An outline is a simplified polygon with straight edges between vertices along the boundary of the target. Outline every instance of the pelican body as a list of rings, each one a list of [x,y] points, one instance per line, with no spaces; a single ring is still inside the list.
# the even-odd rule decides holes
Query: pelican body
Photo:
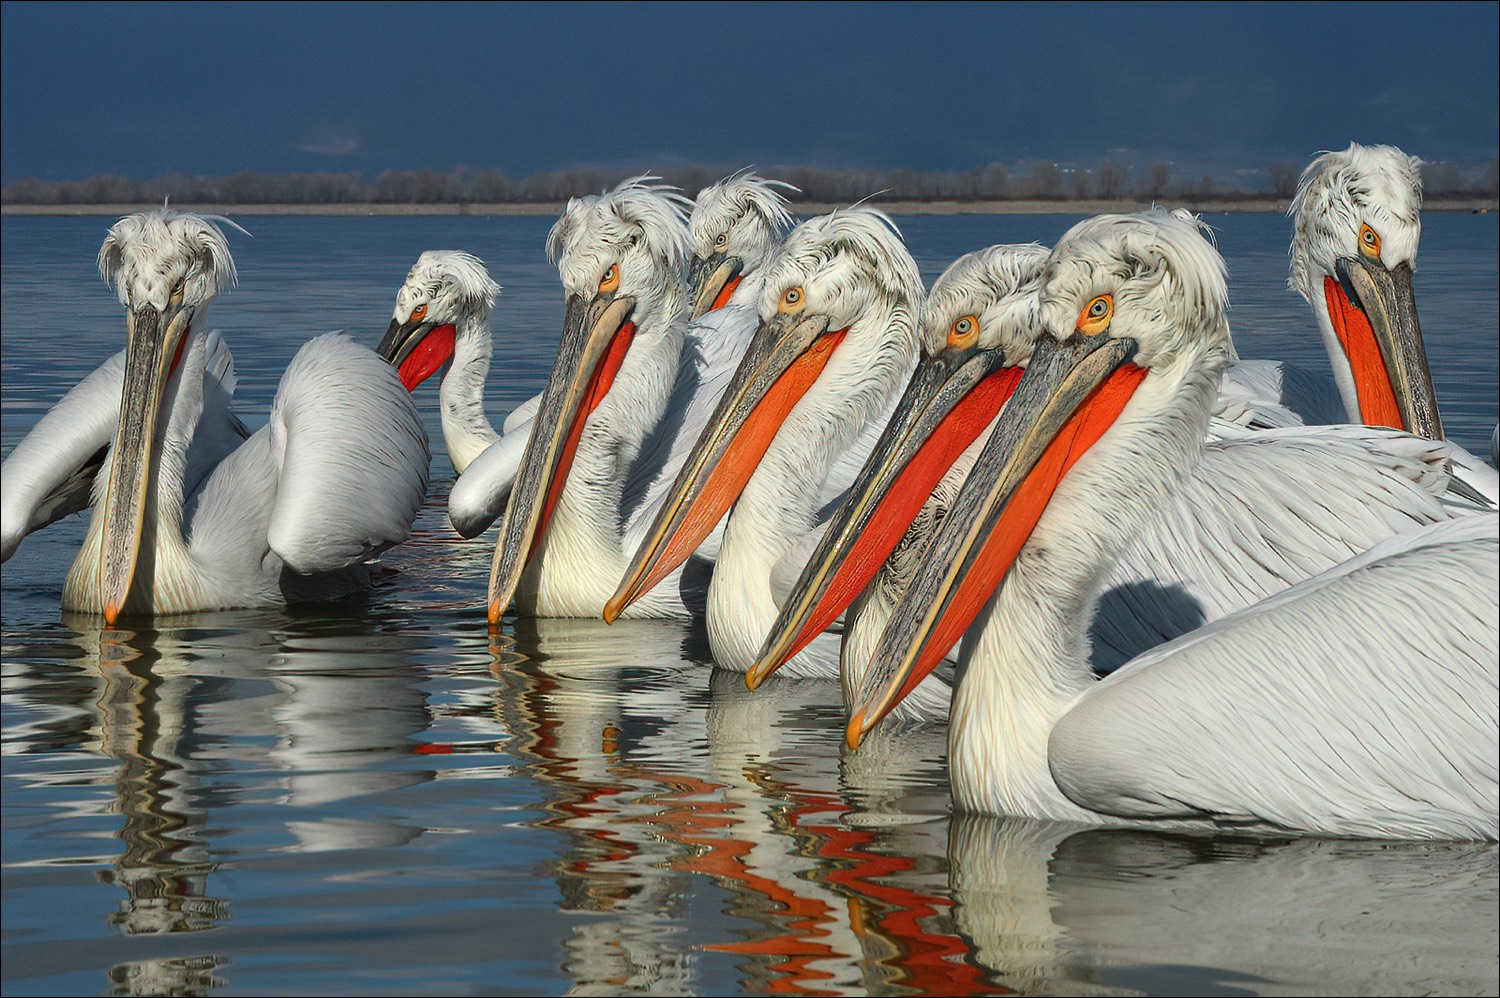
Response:
[[[1387,145],[1364,146],[1352,143],[1346,150],[1318,155],[1304,172],[1290,210],[1294,226],[1288,286],[1310,304],[1329,357],[1334,379],[1348,422],[1394,427],[1438,441],[1446,440],[1417,311],[1414,281],[1421,227],[1422,192],[1419,160]],[[1500,501],[1500,473],[1456,445],[1452,456],[1457,492],[1492,508]]]
[[[427,484],[427,442],[415,410],[392,369],[370,351],[335,333],[312,340],[297,353],[282,380],[266,427],[250,435],[227,408],[234,384],[233,364],[218,334],[204,330],[208,303],[236,277],[223,232],[210,219],[162,210],[124,217],[111,228],[98,255],[98,267],[126,307],[127,350],[104,364],[60,401],[13,451],[3,467],[5,555],[9,556],[26,532],[80,506],[85,482],[95,509],[82,547],[67,576],[63,608],[102,615],[110,625],[123,616],[281,605],[299,600],[343,597],[368,585],[365,561],[408,536]]]
[[[1269,599],[1147,652],[1101,682],[1087,668],[1088,627],[1107,567],[1182,483],[1199,457],[1229,347],[1223,262],[1189,222],[1156,212],[1094,218],[1071,229],[1048,259],[1031,362],[878,643],[873,663],[855,695],[847,736],[852,746],[964,635],[950,724],[950,776],[956,805],[962,810],[1094,823],[1243,829],[1342,836],[1495,839],[1497,834],[1497,755],[1500,751],[1500,636],[1493,625],[1500,599],[1500,518],[1486,512],[1413,530]]]
[[[1444,503],[1447,447],[1392,430],[1361,427],[1299,427],[1248,433],[1225,417],[1245,412],[1221,395],[1215,401],[1209,443],[1185,483],[1111,566],[1091,633],[1091,666],[1108,672],[1142,651],[1276,593],[1354,556],[1394,534],[1462,514]],[[1029,359],[1047,250],[1030,245],[992,247],[959,258],[935,283],[922,312],[923,359],[894,418],[824,534],[747,677],[755,687],[842,613],[846,621],[839,669],[847,700],[860,684],[885,624],[909,584]],[[897,705],[908,716],[944,719],[949,704],[940,683],[927,682]]]
[[[758,312],[760,325],[716,412],[708,422],[604,613],[610,621],[650,594],[729,512],[708,595],[707,625],[716,663],[733,671],[747,671],[778,610],[778,593],[800,570],[828,503],[844,490],[886,420],[914,361],[922,289],[916,266],[889,220],[874,209],[856,208],[805,221],[791,232],[779,254],[765,267]],[[833,678],[837,673],[837,643],[827,641],[792,665],[793,675]]]

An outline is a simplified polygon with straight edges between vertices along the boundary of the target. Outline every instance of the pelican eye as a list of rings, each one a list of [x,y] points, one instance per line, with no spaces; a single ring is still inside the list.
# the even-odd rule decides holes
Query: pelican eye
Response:
[[[1367,224],[1362,224],[1359,234],[1359,247],[1362,254],[1369,258],[1378,259],[1381,251],[1381,237]]]
[[[601,279],[598,286],[601,293],[609,293],[617,290],[620,283],[620,278],[618,264],[611,264]]]
[[[788,314],[800,311],[805,307],[805,293],[803,287],[798,286],[787,289],[782,295],[778,307],[778,311],[783,314]]]
[[[185,276],[178,279],[170,294],[171,301],[180,301],[185,293]]]
[[[1108,328],[1112,319],[1114,304],[1112,295],[1107,294],[1094,297],[1081,312],[1076,324],[1077,331],[1087,335],[1094,335],[1102,332]]]
[[[966,315],[954,322],[947,337],[947,344],[952,347],[968,347],[974,345],[977,341],[979,330],[979,323],[977,317],[973,315]]]
[[[428,306],[425,302],[414,307],[410,313],[408,321],[420,321],[424,319],[427,313]]]
[[[716,238],[714,244],[717,249],[722,250],[727,247],[728,239],[728,232],[720,233]]]

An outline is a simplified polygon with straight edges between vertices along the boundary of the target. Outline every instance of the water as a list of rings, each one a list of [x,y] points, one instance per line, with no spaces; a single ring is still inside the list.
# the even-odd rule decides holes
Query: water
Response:
[[[837,692],[820,684],[773,683],[756,694],[711,668],[699,630],[662,622],[516,621],[491,639],[481,610],[492,539],[457,540],[443,518],[452,471],[441,455],[415,540],[385,556],[392,573],[365,602],[284,613],[235,612],[162,619],[157,630],[111,631],[59,611],[61,583],[85,529],[77,516],[30,537],[3,569],[3,990],[7,994],[881,993],[1496,993],[1497,853],[1494,846],[1248,840],[1091,831],[1038,823],[950,817],[940,731],[878,729],[859,753],[842,752]],[[230,234],[243,285],[214,308],[238,362],[240,412],[262,421],[281,370],[308,335],[341,327],[373,345],[388,322],[394,291],[421,249],[464,248],[483,256],[502,285],[489,399],[494,420],[541,388],[560,330],[562,292],[541,251],[547,218],[247,218],[255,239]],[[8,453],[50,403],[123,343],[122,311],[91,270],[106,219],[3,218],[3,452]],[[1449,435],[1484,454],[1497,414],[1497,216],[1427,215],[1416,288]],[[1234,328],[1241,354],[1327,365],[1305,306],[1285,289],[1285,218],[1249,215],[1212,218],[1230,269]],[[1063,215],[899,218],[928,280],[960,253],[998,241],[1055,240],[1075,219]],[[434,391],[423,389],[429,433],[439,441]]]

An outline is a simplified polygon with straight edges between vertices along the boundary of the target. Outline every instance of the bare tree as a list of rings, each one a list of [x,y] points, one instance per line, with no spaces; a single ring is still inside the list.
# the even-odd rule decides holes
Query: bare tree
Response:
[[[1061,172],[1054,161],[1034,161],[1026,188],[1026,193],[1033,197],[1051,199],[1061,197]]]
[[[1166,161],[1156,160],[1149,165],[1149,194],[1153,200],[1158,200],[1165,196],[1170,179],[1170,163]]]
[[[1271,164],[1268,168],[1268,174],[1273,192],[1278,198],[1290,198],[1296,193],[1300,171],[1294,166],[1280,162]]]
[[[1124,191],[1128,169],[1125,165],[1115,163],[1111,158],[1105,158],[1100,165],[1098,179],[1098,193],[1103,198],[1111,199],[1119,197]]]

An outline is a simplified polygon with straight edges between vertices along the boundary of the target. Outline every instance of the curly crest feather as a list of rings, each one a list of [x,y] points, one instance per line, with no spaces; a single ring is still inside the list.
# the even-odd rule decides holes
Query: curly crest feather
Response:
[[[240,228],[226,218],[182,213],[163,208],[122,217],[108,230],[96,260],[101,277],[116,290],[122,305],[165,307],[178,281],[183,283],[184,303],[200,306],[235,285],[238,276],[219,222]]]

